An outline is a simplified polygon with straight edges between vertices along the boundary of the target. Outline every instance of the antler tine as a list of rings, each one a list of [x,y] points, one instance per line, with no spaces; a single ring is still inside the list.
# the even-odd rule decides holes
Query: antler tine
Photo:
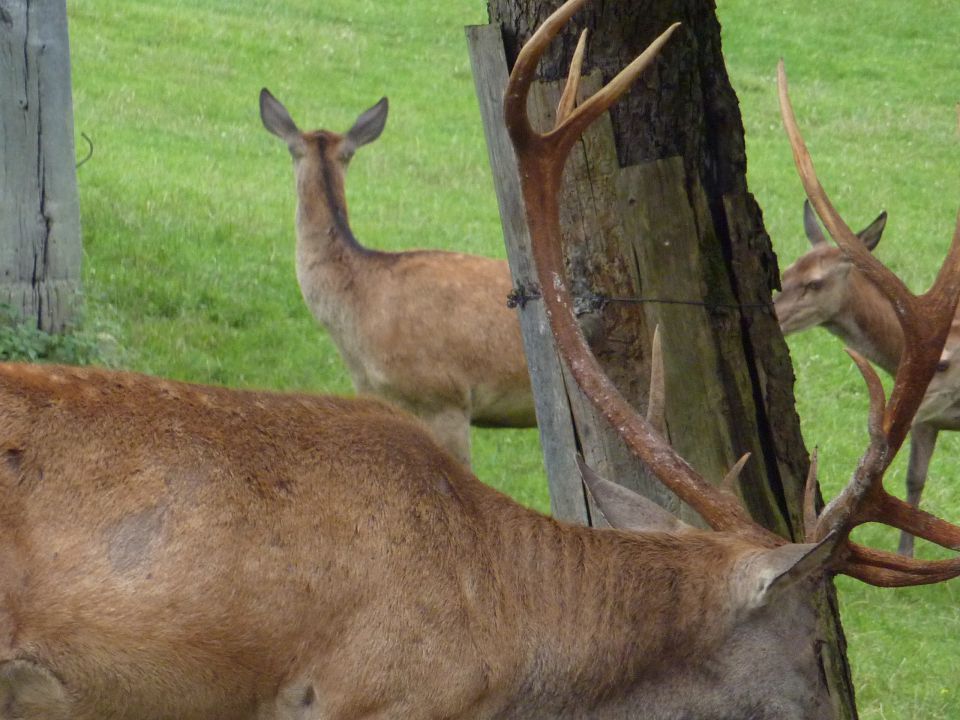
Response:
[[[904,350],[899,363],[886,417],[884,422],[890,445],[896,451],[905,439],[931,379],[935,372],[960,301],[960,213],[959,211],[952,241],[946,257],[930,290],[914,299],[918,312],[907,321],[903,316],[898,318],[904,334]],[[860,268],[859,261],[853,260]]]
[[[571,62],[566,83],[558,105],[555,127],[559,126],[570,114],[574,109],[582,71],[582,66],[588,32],[585,28],[581,34]]]
[[[567,22],[586,2],[586,0],[568,0],[542,23],[525,44],[518,55],[508,81],[504,99],[504,117],[508,131],[515,145],[520,145],[540,136],[532,129],[527,112],[527,100],[530,87],[535,76],[537,65],[546,48]]]
[[[851,482],[827,507],[820,517],[815,535],[817,539],[825,537],[830,531],[837,530],[839,535],[847,533],[856,525],[871,521],[881,522],[950,549],[960,549],[960,528],[933,515],[912,506],[888,494],[882,487],[883,475],[895,456],[895,451],[890,447],[882,425],[884,414],[884,393],[880,379],[867,361],[853,350],[846,350],[855,361],[868,387],[870,406],[868,425],[870,444]]]
[[[848,551],[845,558],[834,565],[834,572],[839,572],[878,587],[902,587],[937,583],[960,576],[960,558],[932,561],[922,561],[902,556],[894,553],[868,548],[848,542]]]
[[[570,0],[544,22],[521,52],[510,78],[505,99],[505,117],[520,167],[521,185],[531,240],[531,248],[546,311],[559,354],[585,397],[620,435],[626,445],[670,489],[695,510],[715,529],[736,529],[765,547],[783,544],[783,539],[753,522],[736,500],[698,475],[624,398],[600,367],[575,319],[572,300],[565,281],[558,202],[563,163],[578,134],[626,89],[626,85],[649,64],[674,28],[667,31],[609,85],[570,113],[555,130],[546,135],[534,135],[526,115],[526,99],[536,62],[548,41],[558,33],[562,25],[582,4],[582,0]]]
[[[830,234],[841,248],[856,262],[858,267],[886,294],[891,292],[898,296],[913,297],[902,281],[887,269],[869,251],[837,212],[818,179],[813,164],[798,126],[789,96],[784,63],[782,59],[778,62],[777,71],[778,93],[781,115],[791,146],[797,170],[807,196]],[[898,308],[898,314],[906,311],[902,308]]]
[[[651,427],[660,435],[666,435],[665,408],[665,379],[661,338],[659,325],[655,326],[651,347],[651,375],[646,418]]]
[[[736,495],[736,483],[741,473],[743,468],[752,455],[748,452],[742,455],[739,459],[730,469],[726,474],[720,483],[719,487],[732,495]]]
[[[599,117],[622,96],[639,76],[653,61],[674,32],[682,24],[676,21],[662,33],[636,58],[628,66],[624,68],[606,85],[582,104],[561,123],[559,123],[551,135],[556,135],[560,147],[570,147],[587,127]]]
[[[832,531],[836,531],[838,538],[845,538],[856,524],[864,521],[863,515],[874,507],[868,501],[876,498],[876,493],[882,490],[882,477],[893,458],[882,425],[885,406],[885,397],[880,379],[867,360],[854,351],[847,349],[848,353],[857,365],[867,385],[870,401],[868,427],[870,442],[849,484],[825,507],[816,524],[813,539],[818,540],[825,537]]]
[[[812,539],[822,538],[833,532],[838,541],[832,569],[878,586],[892,586],[926,584],[960,576],[960,558],[944,561],[920,561],[850,543],[849,534],[854,527],[865,522],[882,522],[951,549],[960,549],[960,528],[888,495],[882,485],[883,476],[906,437],[938,362],[960,299],[960,215],[949,252],[930,291],[915,297],[898,278],[868,251],[837,213],[818,180],[795,118],[789,98],[783,60],[778,64],[778,90],[781,112],[801,181],[810,200],[834,240],[892,304],[904,334],[904,348],[888,404],[879,379],[867,361],[850,351],[866,382],[870,397],[869,435],[871,440],[850,483],[824,510],[814,527]],[[808,480],[806,517],[813,515],[809,509],[812,481]]]
[[[883,493],[876,516],[886,524],[946,548],[954,550],[960,550],[960,527],[944,520],[928,512],[919,509],[887,493]]]

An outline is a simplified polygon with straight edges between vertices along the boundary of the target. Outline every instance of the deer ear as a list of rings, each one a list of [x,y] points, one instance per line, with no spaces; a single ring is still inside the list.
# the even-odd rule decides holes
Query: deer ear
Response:
[[[388,111],[388,99],[384,96],[380,101],[359,116],[353,126],[346,134],[347,139],[354,149],[374,141],[379,137],[383,130],[386,122]]]
[[[826,238],[824,235],[818,220],[809,200],[804,200],[803,218],[805,233],[811,245],[816,246],[826,242]]]
[[[857,234],[866,247],[872,252],[879,242],[882,234],[884,230],[887,218],[887,214],[884,210],[873,222]]]
[[[266,129],[286,142],[292,153],[303,145],[302,134],[283,105],[264,87],[260,93],[259,99],[261,120]]]
[[[831,533],[819,543],[791,543],[747,556],[741,560],[733,578],[735,593],[741,605],[747,608],[757,608],[768,604],[779,595],[797,583],[824,570],[837,544],[835,533]]]
[[[594,506],[610,526],[616,529],[653,532],[683,532],[693,528],[654,502],[620,485],[604,479],[585,463],[582,457],[578,454],[577,463],[583,482],[594,501]]]

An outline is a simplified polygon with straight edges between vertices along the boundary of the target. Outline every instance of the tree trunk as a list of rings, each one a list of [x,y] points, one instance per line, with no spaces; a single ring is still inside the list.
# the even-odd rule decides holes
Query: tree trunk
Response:
[[[571,289],[579,299],[580,321],[603,368],[638,409],[645,409],[651,329],[661,325],[667,371],[667,430],[673,446],[704,476],[718,481],[741,454],[751,452],[737,489],[754,518],[795,541],[802,536],[801,501],[808,460],[794,406],[792,366],[772,309],[771,290],[779,284],[778,266],[757,203],[747,189],[742,119],[721,55],[720,29],[711,0],[598,1],[586,5],[551,46],[540,66],[542,84],[531,97],[531,119],[547,127],[581,29],[590,28],[583,94],[589,94],[625,66],[674,20],[684,23],[655,64],[613,108],[610,122],[602,120],[587,132],[567,163],[563,193],[565,254]],[[573,520],[589,516],[579,484],[569,482],[569,458],[578,448],[599,471],[644,493],[689,519],[692,511],[679,507],[623,448],[614,433],[597,419],[568,379],[557,377],[551,387],[534,390],[568,398],[569,410],[549,409],[552,427],[573,416],[566,448],[556,448],[555,437],[546,453],[553,505]],[[834,594],[829,588],[822,601],[823,662],[839,718],[857,717]],[[492,24],[501,26],[508,65],[535,28],[560,5],[560,0],[487,0]],[[544,340],[535,299],[520,311],[529,353],[531,338]],[[510,255],[515,281],[530,293],[529,261],[514,249]],[[538,406],[542,438],[548,435]]]
[[[64,0],[0,0],[0,99],[0,165],[3,181],[0,197],[0,302],[10,305],[15,315],[47,332],[61,331],[70,322],[80,288],[81,246],[74,149],[72,104],[66,8]]]

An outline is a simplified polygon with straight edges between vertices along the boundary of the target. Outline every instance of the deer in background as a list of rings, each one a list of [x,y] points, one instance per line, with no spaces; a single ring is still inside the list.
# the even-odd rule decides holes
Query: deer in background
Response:
[[[690,528],[640,496],[585,471],[584,481],[613,530],[568,525],[526,509],[478,481],[408,415],[370,398],[348,400],[200,387],[102,370],[0,364],[0,555],[0,718],[162,720],[390,720],[402,718],[513,720],[584,718],[826,720],[834,716],[817,657],[813,592],[826,575],[844,573],[881,586],[933,583],[960,575],[960,560],[920,561],[852,544],[849,531],[865,521],[886,521],[951,547],[960,545],[959,528],[888,497],[881,478],[905,435],[933,369],[960,292],[960,231],[931,293],[915,298],[879,262],[855,253],[854,238],[838,218],[830,231],[902,306],[908,343],[888,405],[873,369],[857,356],[871,396],[869,447],[847,488],[817,516],[812,503],[817,477],[809,475],[805,543],[790,543],[753,522],[733,496],[699,476],[618,393],[593,357],[574,317],[560,252],[557,192],[565,156],[581,131],[615,101],[653,60],[676,26],[670,28],[604,89],[575,109],[562,106],[555,129],[543,136],[530,129],[525,102],[537,62],[549,42],[585,0],[570,0],[545,21],[518,56],[505,97],[505,117],[519,160],[538,273],[560,353],[588,398],[662,481],[696,509],[714,531]],[[807,188],[822,213],[830,207],[814,177]]]
[[[470,426],[533,427],[536,423],[531,390],[517,315],[505,305],[512,283],[507,261],[443,251],[380,252],[360,245],[349,227],[344,183],[346,170],[355,150],[379,138],[387,119],[388,103],[386,97],[360,115],[351,129],[342,135],[325,130],[301,132],[285,108],[266,88],[260,94],[260,115],[265,128],[285,142],[293,158],[297,194],[296,229],[296,273],[304,300],[318,322],[326,328],[345,362],[357,392],[382,396],[422,418],[443,446],[466,465],[470,465]]]
[[[904,336],[890,301],[854,264],[844,251],[827,242],[810,204],[804,202],[804,228],[812,247],[782,273],[782,290],[773,301],[782,332],[786,335],[818,326],[823,327],[891,375],[895,375],[903,350]],[[939,430],[960,430],[960,375],[950,362],[960,343],[960,327],[955,318],[934,377],[913,423],[906,483],[908,503],[919,506]],[[863,247],[872,252],[878,244],[886,222],[885,211],[857,235]],[[914,537],[904,531],[900,536],[899,552],[906,556],[913,556]]]

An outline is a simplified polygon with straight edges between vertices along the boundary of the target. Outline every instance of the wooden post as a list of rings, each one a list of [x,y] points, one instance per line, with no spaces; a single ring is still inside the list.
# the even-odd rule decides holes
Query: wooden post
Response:
[[[560,364],[542,305],[536,301],[522,302],[518,308],[525,350],[533,384],[537,419],[550,489],[551,509],[555,517],[587,525],[589,519],[579,474],[571,448],[575,447],[570,407],[564,388],[549,379],[560,377]],[[508,76],[499,29],[492,26],[473,26],[466,29],[473,71],[487,142],[507,248],[508,259],[516,289],[531,291],[536,284],[515,156],[503,123],[494,119],[502,117],[502,95]]]
[[[542,304],[534,297],[519,306],[521,328],[530,371],[554,517],[589,524],[590,516],[574,456],[578,450],[597,471],[643,493],[676,512],[679,504],[675,497],[647,473],[614,433],[609,433],[561,366]],[[516,288],[536,296],[537,290],[515,156],[502,119],[502,97],[508,74],[499,28],[490,25],[466,28],[473,71],[502,220],[508,257]],[[608,165],[605,177],[588,164],[588,154],[578,148],[568,164],[568,175],[595,171],[592,193],[576,198],[578,183],[567,183],[563,207],[575,206],[582,211],[566,219],[575,243],[581,246],[620,230],[612,166]],[[530,99],[538,109],[532,116],[551,121],[560,89],[552,84],[535,84]],[[585,135],[584,145],[604,147],[601,157],[609,158],[614,149],[609,120],[594,125]],[[608,275],[604,291],[616,294],[630,293],[638,288],[636,275],[628,265],[615,275]],[[590,93],[598,87],[596,77],[584,82],[582,92]],[[634,335],[645,330],[643,322],[627,326]],[[636,389],[646,384],[638,376],[629,384]],[[603,334],[587,331],[594,339]],[[589,324],[589,311],[581,319]]]
[[[662,323],[667,376],[667,424],[684,430],[670,436],[680,453],[706,477],[719,480],[745,451],[763,458],[752,407],[731,411],[729,398],[716,393],[718,359],[712,322],[715,313],[735,314],[737,302],[724,288],[704,288],[702,258],[681,249],[691,244],[711,241],[706,197],[696,181],[688,181],[679,157],[621,169],[617,161],[610,119],[606,116],[589,128],[567,162],[562,200],[564,241],[573,292],[580,297],[685,299],[701,305],[658,303],[614,303],[597,308],[584,301],[580,321],[597,357],[624,394],[641,410],[645,408],[649,370],[648,356],[653,327]],[[659,483],[604,424],[561,369],[541,304],[533,299],[520,309],[521,325],[530,364],[552,504],[564,510],[560,517],[583,521],[589,518],[573,457],[576,448],[598,472],[644,494],[689,522],[700,520]],[[502,95],[508,74],[499,27],[481,26],[467,29],[474,74],[515,286],[529,289],[535,285],[515,157],[502,120]],[[551,125],[560,90],[558,83],[535,83],[531,91],[531,117]],[[774,496],[763,491],[750,493],[751,510],[768,526],[787,536],[789,531]],[[609,345],[631,345],[631,354],[645,361],[625,368]],[[746,418],[746,429],[732,438],[729,424],[713,422],[713,417],[734,415]],[[581,82],[581,93],[589,95],[599,88],[600,78],[594,73]],[[726,343],[734,349],[740,342],[738,323],[731,323]],[[765,470],[760,462],[743,472],[747,482]],[[746,375],[732,378],[740,385],[750,384]]]
[[[80,289],[81,244],[73,133],[73,122],[66,7],[65,0],[5,0],[0,6],[0,99],[0,164],[3,180],[0,195],[0,303],[7,303],[23,320],[51,333],[63,330],[71,320]]]

